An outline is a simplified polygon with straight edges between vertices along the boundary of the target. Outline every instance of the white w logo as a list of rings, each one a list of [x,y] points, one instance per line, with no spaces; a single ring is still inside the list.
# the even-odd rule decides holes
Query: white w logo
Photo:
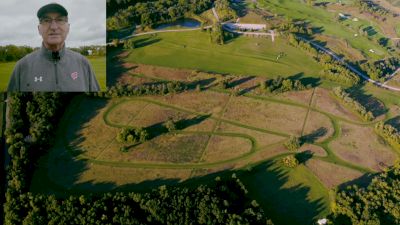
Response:
[[[39,82],[38,81],[42,82],[43,81],[43,77],[41,75],[39,78],[35,76],[34,79],[35,82]]]

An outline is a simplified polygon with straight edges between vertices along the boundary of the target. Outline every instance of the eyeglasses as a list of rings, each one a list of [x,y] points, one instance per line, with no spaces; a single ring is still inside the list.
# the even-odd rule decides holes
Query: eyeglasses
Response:
[[[40,19],[40,24],[44,26],[50,26],[54,20],[56,24],[60,26],[65,25],[68,21],[69,20],[65,17],[60,17],[58,18],[53,18],[55,19],[50,18],[46,18]]]

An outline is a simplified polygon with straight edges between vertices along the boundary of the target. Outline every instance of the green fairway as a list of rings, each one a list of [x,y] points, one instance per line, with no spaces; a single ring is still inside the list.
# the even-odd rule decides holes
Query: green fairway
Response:
[[[387,51],[376,43],[370,40],[366,37],[360,36],[355,37],[353,31],[337,22],[335,18],[335,13],[329,12],[327,10],[317,7],[310,7],[305,1],[297,0],[259,0],[258,2],[261,7],[265,8],[274,13],[287,15],[291,18],[299,19],[303,19],[311,22],[312,26],[321,27],[324,34],[346,39],[352,47],[358,49],[368,56],[374,59],[380,59],[386,55]],[[369,52],[369,49],[373,49],[375,53]],[[362,25],[361,21],[356,22]]]
[[[270,37],[248,37],[240,36],[229,42],[224,45],[219,45],[210,43],[208,32],[194,31],[189,32],[169,33],[161,33],[154,36],[142,36],[134,38],[136,47],[124,61],[130,62],[155,65],[168,67],[192,69],[210,72],[235,74],[240,75],[255,75],[268,77],[285,76],[290,76],[301,73],[307,76],[317,77],[321,68],[312,58],[302,51],[286,44],[285,41],[278,39],[272,42]],[[280,52],[284,52],[285,56],[276,61],[276,59]]]
[[[105,56],[103,57],[90,57],[88,58],[96,75],[98,81],[102,90],[106,90],[106,58]],[[9,62],[5,63],[0,63],[0,89],[1,91],[5,91],[7,87],[8,83],[16,62]]]

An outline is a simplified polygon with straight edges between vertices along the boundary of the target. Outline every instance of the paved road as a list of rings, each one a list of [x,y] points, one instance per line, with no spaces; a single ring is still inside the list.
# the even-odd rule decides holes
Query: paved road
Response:
[[[315,47],[325,52],[330,55],[336,60],[342,63],[343,64],[350,70],[369,82],[370,82],[380,87],[395,91],[400,91],[400,88],[398,88],[390,86],[387,85],[371,79],[362,72],[358,70],[354,67],[350,65],[341,58],[335,54],[335,53],[330,50],[323,47],[311,41],[304,38],[298,37],[301,39],[309,43]]]

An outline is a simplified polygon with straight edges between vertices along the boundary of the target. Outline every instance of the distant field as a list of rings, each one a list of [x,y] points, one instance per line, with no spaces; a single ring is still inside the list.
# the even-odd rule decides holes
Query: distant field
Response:
[[[0,89],[1,91],[5,91],[7,87],[9,80],[10,77],[15,65],[15,62],[10,62],[6,63],[0,63]]]
[[[131,50],[129,56],[123,60],[127,62],[139,63],[169,67],[192,69],[220,73],[226,73],[242,75],[255,75],[269,77],[275,77],[279,75],[286,77],[301,73],[308,77],[317,77],[321,67],[302,51],[296,48],[289,46],[278,38],[274,43],[270,38],[264,38],[246,37],[240,36],[232,41],[224,45],[218,45],[210,43],[208,32],[194,31],[192,32],[168,33],[157,34],[156,36],[142,36],[134,38],[137,48]],[[280,52],[287,54],[278,61],[276,59]]]
[[[348,40],[349,44],[353,47],[360,50],[365,54],[374,59],[380,59],[388,53],[384,48],[362,36],[354,37],[354,32],[352,32],[347,28],[343,25],[338,24],[338,23],[335,19],[335,14],[318,7],[312,7],[307,4],[306,5],[306,1],[298,0],[259,0],[259,5],[273,12],[290,16],[292,18],[304,19],[311,22],[314,26],[323,28],[321,33],[334,36],[344,39]],[[374,49],[378,54],[369,52],[369,49]]]
[[[106,90],[106,57],[90,57],[88,58],[91,64],[96,75],[98,81],[102,90]],[[9,62],[7,63],[0,63],[0,91],[5,91],[7,87],[8,83],[16,62]]]

